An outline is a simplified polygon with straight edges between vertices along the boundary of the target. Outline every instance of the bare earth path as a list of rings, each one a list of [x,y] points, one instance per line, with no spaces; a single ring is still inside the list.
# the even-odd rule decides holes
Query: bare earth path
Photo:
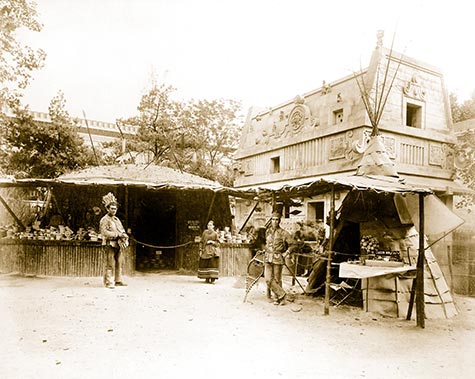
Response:
[[[475,298],[457,297],[460,314],[451,320],[427,320],[425,330],[417,328],[415,322],[386,318],[349,307],[331,308],[329,316],[324,316],[322,300],[298,295],[294,303],[276,307],[266,301],[262,282],[250,292],[247,303],[243,303],[244,283],[243,278],[220,278],[215,285],[206,284],[193,276],[169,274],[138,274],[128,279],[129,286],[111,290],[103,288],[99,278],[73,278],[25,277],[4,273],[0,278],[0,321],[1,325],[0,378],[11,378],[233,378],[457,378],[472,377],[475,370]]]

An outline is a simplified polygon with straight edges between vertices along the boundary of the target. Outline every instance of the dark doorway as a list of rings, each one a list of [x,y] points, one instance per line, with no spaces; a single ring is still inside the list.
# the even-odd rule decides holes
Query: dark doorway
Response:
[[[171,192],[158,192],[148,191],[145,196],[140,196],[136,204],[135,213],[135,237],[137,241],[136,256],[136,269],[140,271],[157,270],[171,270],[176,269],[175,256],[176,234],[176,206],[175,195]]]

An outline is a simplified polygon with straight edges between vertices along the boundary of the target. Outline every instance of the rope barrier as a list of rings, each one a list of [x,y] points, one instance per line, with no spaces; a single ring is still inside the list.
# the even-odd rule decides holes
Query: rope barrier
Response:
[[[193,243],[193,241],[191,241],[181,244],[177,245],[165,246],[160,246],[149,244],[136,240],[135,240],[137,244],[138,244],[149,247],[159,249],[169,249],[181,247],[186,246]]]

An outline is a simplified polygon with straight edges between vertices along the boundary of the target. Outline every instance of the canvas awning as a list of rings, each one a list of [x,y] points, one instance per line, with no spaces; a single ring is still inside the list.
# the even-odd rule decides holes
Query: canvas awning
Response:
[[[473,191],[462,184],[455,181],[450,180],[446,179],[432,178],[416,176],[404,176],[405,182],[410,185],[425,188],[429,188],[435,192],[443,192],[452,195],[459,195],[473,193]]]
[[[355,190],[394,193],[413,193],[432,194],[430,189],[408,185],[397,178],[384,176],[337,175],[321,177],[299,179],[290,181],[286,184],[280,183],[273,183],[247,187],[240,189],[247,191],[255,191],[262,196],[267,195],[271,192],[275,192],[278,197],[284,197],[289,198],[303,196],[313,196],[330,192],[333,186],[336,190]]]

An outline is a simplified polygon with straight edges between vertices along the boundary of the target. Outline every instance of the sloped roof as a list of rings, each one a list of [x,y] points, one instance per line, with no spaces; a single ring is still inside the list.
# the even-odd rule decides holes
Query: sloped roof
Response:
[[[122,165],[117,165],[97,166],[84,169],[59,176],[56,180],[63,183],[86,184],[111,184],[109,185],[120,184],[139,185],[156,187],[157,186],[164,186],[196,188],[218,189],[223,187],[220,183],[191,174],[180,172],[171,168],[154,165],[145,165],[126,164]]]
[[[215,192],[219,192],[238,197],[251,198],[255,197],[255,191],[249,190],[241,190],[223,186],[219,183],[193,174],[185,173],[166,167],[154,165],[146,165],[125,164],[121,165],[96,166],[76,171],[62,175],[55,179],[37,179],[33,178],[23,179],[16,179],[8,178],[8,180],[0,181],[0,186],[4,187],[19,186],[50,186],[58,184],[112,186],[125,185],[135,187],[141,187],[153,189],[173,189],[196,190],[209,190]]]

